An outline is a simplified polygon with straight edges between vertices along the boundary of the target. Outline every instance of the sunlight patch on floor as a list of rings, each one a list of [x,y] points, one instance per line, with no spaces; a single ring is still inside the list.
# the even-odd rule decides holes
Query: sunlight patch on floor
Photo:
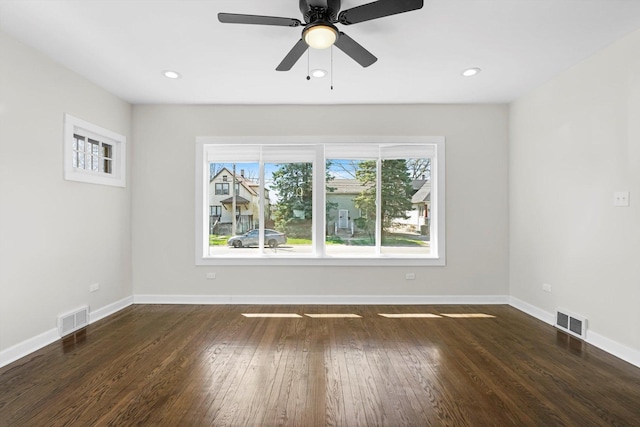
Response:
[[[436,314],[428,313],[397,313],[393,314],[385,313],[379,313],[379,317],[380,316],[387,318],[440,318],[441,316]]]
[[[339,313],[329,313],[325,314],[305,314],[305,316],[307,316],[311,318],[361,318],[362,316],[356,314],[352,314],[346,313],[347,314]]]
[[[250,318],[301,318],[303,317],[299,315],[294,313],[242,313],[242,316]]]

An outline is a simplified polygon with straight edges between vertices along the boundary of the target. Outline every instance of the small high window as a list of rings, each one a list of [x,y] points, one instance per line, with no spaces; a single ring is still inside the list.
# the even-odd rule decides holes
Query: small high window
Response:
[[[125,173],[126,141],[125,137],[67,114],[65,114],[64,131],[64,149],[65,155],[64,159],[65,179],[74,181],[124,187],[126,186]]]

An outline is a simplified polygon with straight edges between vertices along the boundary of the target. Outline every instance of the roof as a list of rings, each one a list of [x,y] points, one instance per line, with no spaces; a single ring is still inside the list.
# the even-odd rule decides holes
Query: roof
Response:
[[[424,181],[421,186],[412,197],[412,203],[415,204],[422,203],[430,201],[431,183],[428,181]]]
[[[359,180],[355,179],[335,179],[327,182],[327,187],[335,189],[327,194],[333,195],[344,194],[359,194],[367,188],[367,187],[361,184]]]
[[[235,196],[236,200],[236,204],[247,204],[251,203],[246,199],[240,196]],[[232,204],[233,202],[233,197],[230,197],[221,201],[222,204]]]
[[[416,191],[423,187],[424,184],[429,182],[428,180],[424,179],[416,179],[412,180],[412,187],[413,191]]]
[[[235,174],[236,182],[241,184],[247,191],[253,195],[257,195],[258,194],[255,188],[258,184],[255,183],[239,174]],[[219,176],[224,172],[232,177],[233,177],[233,173],[228,169],[224,167],[209,181],[212,182]],[[230,180],[225,182],[231,182]]]

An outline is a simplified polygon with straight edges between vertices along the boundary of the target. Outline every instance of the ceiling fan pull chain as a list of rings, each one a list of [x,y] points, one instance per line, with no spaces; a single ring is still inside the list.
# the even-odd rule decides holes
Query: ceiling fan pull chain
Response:
[[[310,78],[310,50],[312,49],[307,49],[307,76],[306,78],[309,82]]]
[[[330,74],[331,72],[330,78],[330,82],[331,86],[330,87],[332,91],[333,89],[333,45],[331,46],[330,57],[330,63],[331,61],[330,68],[331,66]]]

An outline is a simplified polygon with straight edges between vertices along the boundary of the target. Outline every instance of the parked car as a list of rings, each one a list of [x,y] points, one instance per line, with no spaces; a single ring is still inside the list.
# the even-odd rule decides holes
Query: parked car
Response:
[[[236,248],[255,246],[259,244],[259,229],[253,229],[242,235],[234,236],[227,241],[227,245]],[[270,247],[274,248],[287,242],[287,238],[285,234],[271,229],[264,229],[264,243]]]

